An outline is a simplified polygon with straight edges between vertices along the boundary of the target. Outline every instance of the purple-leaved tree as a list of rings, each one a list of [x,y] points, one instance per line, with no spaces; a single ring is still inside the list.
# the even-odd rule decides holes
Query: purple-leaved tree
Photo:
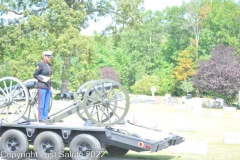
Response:
[[[212,94],[212,95],[220,97],[224,99],[227,104],[231,104],[236,98],[240,89],[240,62],[239,53],[235,56],[234,57],[235,49],[232,47],[227,47],[223,45],[219,45],[215,47],[215,48],[212,52],[211,58],[208,60],[204,60],[200,61],[199,66],[197,70],[197,74],[193,77],[193,85],[198,88],[201,92],[207,92]]]
[[[117,72],[114,68],[108,66],[106,67],[101,68],[102,78],[105,79],[112,79],[118,82],[120,82],[120,74],[118,73]]]

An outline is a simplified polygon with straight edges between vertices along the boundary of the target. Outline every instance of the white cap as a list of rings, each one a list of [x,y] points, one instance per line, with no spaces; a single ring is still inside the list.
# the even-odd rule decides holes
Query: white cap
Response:
[[[52,54],[54,52],[50,51],[44,51],[41,53],[45,56],[48,56],[53,57]]]

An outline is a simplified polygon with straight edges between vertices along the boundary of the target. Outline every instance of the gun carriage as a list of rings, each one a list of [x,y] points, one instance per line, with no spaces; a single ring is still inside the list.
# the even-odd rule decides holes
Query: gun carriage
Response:
[[[119,83],[113,80],[107,79],[102,79],[100,80],[95,80],[89,81],[83,84],[79,87],[74,95],[74,102],[55,113],[49,116],[44,122],[47,124],[52,124],[57,122],[75,113],[77,113],[80,118],[85,121],[90,119],[92,122],[101,126],[110,126],[118,123],[123,120],[127,113],[129,109],[129,97],[126,91],[123,86]],[[8,123],[15,122],[22,119],[32,122],[37,121],[38,109],[38,97],[36,85],[37,79],[30,79],[23,82],[17,78],[13,77],[4,77],[0,79],[0,118],[4,121]],[[53,99],[51,95],[49,111],[52,107],[53,103]]]

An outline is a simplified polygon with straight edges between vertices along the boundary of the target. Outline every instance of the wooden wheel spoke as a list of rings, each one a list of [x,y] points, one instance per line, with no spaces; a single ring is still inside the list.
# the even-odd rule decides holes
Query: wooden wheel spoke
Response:
[[[126,109],[124,108],[123,108],[117,105],[111,104],[110,105],[124,110]]]
[[[118,92],[113,95],[110,99],[111,100],[121,92],[121,90],[118,91]]]
[[[24,92],[24,90],[20,90],[17,94],[11,96],[13,97],[18,96],[16,95],[20,95],[19,94]]]
[[[118,99],[114,100],[111,100],[111,102],[116,102],[125,100],[127,99]]]
[[[6,119],[8,119],[9,107],[10,106],[7,106]]]
[[[21,114],[19,108],[16,107],[14,103],[13,105],[14,107],[18,113],[19,114]]]
[[[94,97],[88,96],[88,98],[94,100],[99,101],[99,99],[97,99]],[[102,99],[101,98],[101,100],[102,100]]]
[[[29,105],[28,116],[26,117],[30,118],[31,112],[32,107],[30,106]]]
[[[99,118],[99,112],[98,112],[101,108],[100,106],[99,109],[96,113],[97,113],[97,121],[99,122],[100,121]],[[95,107],[98,108],[98,106]]]
[[[1,87],[0,86],[0,91],[6,96],[7,95]]]
[[[3,114],[3,112],[6,108],[7,106],[8,105],[4,106],[0,114]]]
[[[13,101],[13,104],[15,104],[19,106],[18,108],[22,107],[22,104],[19,103],[15,101]]]
[[[100,103],[102,102],[98,103],[92,104],[86,108],[88,108],[88,109],[92,107],[97,106],[103,103]]]
[[[91,115],[94,116],[94,115],[99,113],[97,112],[102,109],[101,108],[100,106],[98,110],[96,106],[96,111]]]
[[[100,121],[102,124],[103,116],[105,113],[105,108],[104,106],[102,110],[101,108],[102,112]]]
[[[110,124],[111,122],[111,117],[109,113],[108,106],[107,109],[107,117]]]
[[[19,85],[18,83],[14,89],[11,94],[13,98],[15,96],[13,96]]]
[[[107,115],[105,112],[105,106],[103,111],[101,108],[103,115],[105,115],[105,116],[108,120],[109,116],[109,112]],[[107,111],[108,113],[108,109],[107,107]],[[101,122],[102,122],[102,121],[101,120]]]
[[[95,86],[94,89],[98,95],[101,99],[102,100],[103,99],[101,95],[98,90],[96,90]]]
[[[104,82],[102,82],[102,92],[104,96],[104,98],[106,98],[105,93],[104,95],[105,91]]]
[[[10,95],[11,95],[12,89],[12,79],[10,82],[10,88],[9,86],[10,91]]]
[[[8,92],[8,88],[5,81],[3,81],[5,89],[7,94],[10,94]]]
[[[119,117],[112,108],[109,109],[111,109],[113,114],[115,114],[115,115],[119,120]]]
[[[23,97],[21,98],[13,98],[14,101],[18,101],[25,100],[25,98]]]
[[[107,97],[109,97],[112,90],[113,84],[112,82],[111,85],[111,86],[108,92]]]
[[[92,109],[91,114],[92,115],[95,107],[93,105]]]

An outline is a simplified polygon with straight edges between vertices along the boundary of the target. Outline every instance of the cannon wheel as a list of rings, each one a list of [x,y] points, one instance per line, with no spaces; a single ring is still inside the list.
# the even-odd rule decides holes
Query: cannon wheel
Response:
[[[95,80],[90,80],[92,81],[88,81],[86,82],[78,88],[77,93],[81,93],[81,91],[86,90],[95,82],[97,81]],[[80,118],[84,121],[86,121],[88,119],[83,108],[81,108],[77,113]],[[88,110],[91,110],[95,108],[93,107],[99,107],[97,106],[92,105]],[[101,121],[104,122],[105,122],[109,119],[107,118],[105,118]],[[115,112],[116,110],[116,106],[114,106],[113,109]],[[115,104],[116,105],[117,102],[114,102]]]
[[[1,120],[5,120],[8,122],[14,122],[22,118],[25,113],[27,109],[29,104],[29,100],[28,91],[24,84],[18,79],[14,77],[4,77],[0,79],[0,114]]]
[[[90,86],[95,82],[97,81],[95,80],[90,80],[92,81],[88,81],[83,84],[78,88],[77,93],[77,94],[83,94],[81,92],[85,89],[86,89]],[[77,113],[80,118],[84,121],[88,120],[87,119],[86,117],[88,117],[83,113],[85,113],[82,107]],[[80,95],[82,96],[84,95]],[[80,97],[82,98],[84,97]]]
[[[38,89],[36,88],[31,88],[33,89],[28,89],[29,99],[29,106],[24,116],[23,117],[24,120],[27,120],[31,122],[37,122],[38,120]],[[37,79],[29,79],[23,82],[25,84],[31,82],[36,82],[37,84]],[[52,105],[53,98],[52,97],[52,91],[51,93],[50,101],[49,112],[50,112]]]
[[[82,106],[87,117],[89,119],[94,123],[99,125],[102,126],[107,126],[116,124],[122,121],[128,112],[129,108],[129,97],[126,90],[125,89],[121,84],[113,80],[107,79],[103,79],[97,81],[90,86],[85,93],[83,97],[83,101]],[[120,99],[119,95],[121,95]]]

